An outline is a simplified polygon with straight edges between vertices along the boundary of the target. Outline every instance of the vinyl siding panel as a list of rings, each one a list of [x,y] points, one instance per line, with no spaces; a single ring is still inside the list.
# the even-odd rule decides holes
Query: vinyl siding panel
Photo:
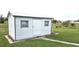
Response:
[[[32,19],[26,18],[18,18],[17,16],[16,21],[16,38],[17,40],[24,39],[32,37]],[[29,22],[29,26],[27,27],[21,28],[21,20],[27,20]]]
[[[51,20],[47,19],[39,19],[29,18],[25,18],[21,17],[23,18],[19,17],[17,17],[15,18],[16,22],[16,40],[18,40],[30,38],[34,37],[39,36],[50,34],[51,34]],[[25,20],[29,22],[29,26],[27,27],[22,28],[21,25],[21,21],[24,20]],[[47,21],[49,21],[49,26],[44,26],[44,22]]]
[[[8,18],[8,26],[9,30],[9,34],[15,41],[15,26],[14,21],[14,17],[10,14]]]

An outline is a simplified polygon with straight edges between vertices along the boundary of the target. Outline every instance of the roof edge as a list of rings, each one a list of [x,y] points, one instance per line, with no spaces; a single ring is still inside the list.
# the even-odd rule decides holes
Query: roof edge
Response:
[[[11,13],[10,14],[10,10],[9,12],[8,10],[7,19]]]
[[[52,19],[54,18],[45,17],[41,17],[29,16],[25,16],[17,15],[13,15],[14,17],[18,17],[29,18],[41,19]]]

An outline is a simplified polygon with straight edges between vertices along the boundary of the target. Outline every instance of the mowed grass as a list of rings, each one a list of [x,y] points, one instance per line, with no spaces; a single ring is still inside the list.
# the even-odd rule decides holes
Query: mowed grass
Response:
[[[7,40],[4,36],[8,34],[8,30],[7,21],[3,24],[0,24],[0,46],[3,47],[72,47],[74,45],[69,45],[61,43],[53,42],[39,39],[30,39],[21,41],[16,43],[10,44],[9,44]],[[52,36],[51,34],[51,38],[57,38],[61,38],[63,34],[63,31],[65,33],[64,29],[62,32],[60,29],[55,29],[55,31],[60,33],[60,35],[59,33],[60,37],[58,35],[56,36]],[[67,38],[65,36],[62,38]],[[67,32],[66,34],[68,34]],[[75,31],[75,30],[74,29],[74,31]],[[69,32],[70,32],[70,31],[69,30]]]
[[[61,28],[54,28],[54,32],[60,33],[57,35],[53,35],[53,34],[48,36],[48,38],[59,40],[64,41],[76,43],[79,43],[79,24],[78,27],[74,28],[63,28],[65,27]]]
[[[0,46],[6,46],[4,45],[8,44],[8,42],[5,38],[4,36],[7,35],[8,31],[8,29],[7,22],[3,23],[5,24],[0,24]]]

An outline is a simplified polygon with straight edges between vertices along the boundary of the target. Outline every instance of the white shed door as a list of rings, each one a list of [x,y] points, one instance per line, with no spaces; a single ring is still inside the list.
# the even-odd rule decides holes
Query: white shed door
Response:
[[[40,36],[42,30],[41,26],[42,28],[42,21],[40,20],[33,20],[33,35],[36,36]]]

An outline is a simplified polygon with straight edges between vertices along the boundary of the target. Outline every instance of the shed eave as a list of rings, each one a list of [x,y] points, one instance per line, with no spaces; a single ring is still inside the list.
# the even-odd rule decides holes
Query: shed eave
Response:
[[[26,18],[30,18],[41,19],[52,19],[54,18],[44,17],[40,17],[28,16],[24,16],[16,15],[12,15],[15,17],[19,17]]]

